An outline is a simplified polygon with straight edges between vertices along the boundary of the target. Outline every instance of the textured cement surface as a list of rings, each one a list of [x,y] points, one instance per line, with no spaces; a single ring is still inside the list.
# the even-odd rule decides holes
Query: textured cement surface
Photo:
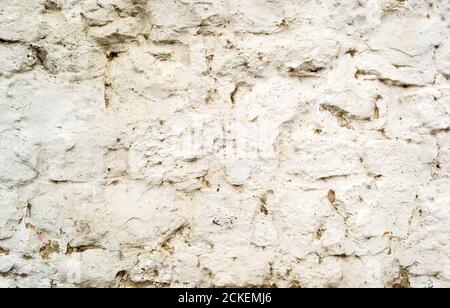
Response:
[[[448,0],[92,0],[0,0],[0,287],[163,287],[190,286],[367,287],[450,287],[450,39],[450,4]]]

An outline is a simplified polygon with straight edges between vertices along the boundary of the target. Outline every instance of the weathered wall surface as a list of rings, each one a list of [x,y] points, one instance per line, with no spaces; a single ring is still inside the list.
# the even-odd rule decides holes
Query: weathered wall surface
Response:
[[[47,0],[0,0],[0,287],[143,287],[174,286],[429,287],[450,286],[450,52],[449,29],[450,3],[444,0]]]

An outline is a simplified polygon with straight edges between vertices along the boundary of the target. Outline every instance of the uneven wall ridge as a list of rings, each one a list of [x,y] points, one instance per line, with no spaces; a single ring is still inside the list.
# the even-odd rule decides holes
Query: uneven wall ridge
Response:
[[[450,19],[450,3],[446,0],[121,0],[0,0],[0,287],[224,287],[237,286],[318,287],[450,287]]]

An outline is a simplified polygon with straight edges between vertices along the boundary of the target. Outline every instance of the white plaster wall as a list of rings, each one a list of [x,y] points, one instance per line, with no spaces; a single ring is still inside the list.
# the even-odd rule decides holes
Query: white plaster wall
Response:
[[[386,287],[450,287],[450,48],[449,31],[450,3],[444,0],[73,0],[0,0],[0,287],[154,287],[171,286]]]

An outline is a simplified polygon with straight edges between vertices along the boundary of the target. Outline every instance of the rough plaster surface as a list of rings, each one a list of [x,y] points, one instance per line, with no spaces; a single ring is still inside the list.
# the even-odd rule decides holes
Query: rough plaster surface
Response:
[[[450,3],[444,0],[47,0],[0,0],[0,287],[105,287],[220,286],[337,287],[450,287],[450,50],[449,29]]]

